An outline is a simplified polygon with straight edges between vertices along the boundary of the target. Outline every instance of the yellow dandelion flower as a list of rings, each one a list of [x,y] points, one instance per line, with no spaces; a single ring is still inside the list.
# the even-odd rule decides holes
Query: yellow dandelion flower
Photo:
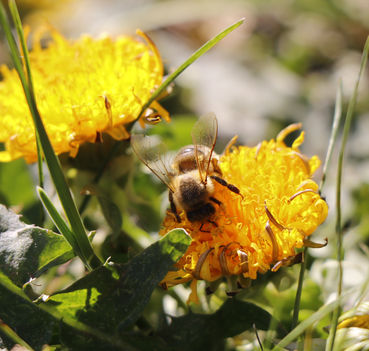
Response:
[[[161,84],[163,76],[163,67],[159,52],[149,38],[139,31],[138,32],[147,42],[143,42],[128,36],[122,36],[113,41],[109,36],[98,40],[87,36],[73,42],[68,41],[57,31],[51,30],[52,41],[46,49],[42,48],[39,35],[30,54],[30,59],[36,98],[40,114],[56,154],[67,152],[74,157],[78,151],[79,145],[85,142],[94,142],[98,134],[104,132],[119,140],[130,137],[124,126],[137,119],[144,103],[148,100],[155,89]],[[20,82],[15,70],[2,65],[0,72],[4,79],[0,83],[0,140],[5,146],[5,151],[0,151],[0,161],[9,161],[23,156],[27,162],[34,162],[37,158],[34,130],[32,120]],[[169,115],[155,100],[150,107],[160,113],[165,119],[169,120]]]
[[[177,223],[172,213],[168,212],[161,231],[162,235],[179,226],[184,228],[192,237],[192,242],[186,253],[175,266],[176,270],[168,273],[161,284],[168,287],[192,280],[190,301],[197,301],[196,281],[201,279],[211,282],[225,276],[239,275],[245,278],[256,279],[258,273],[264,273],[271,268],[275,272],[281,265],[289,265],[295,261],[296,249],[309,244],[306,238],[325,220],[328,210],[327,203],[319,196],[318,185],[310,178],[321,163],[316,155],[309,159],[301,153],[298,148],[304,140],[304,132],[297,138],[291,147],[285,146],[284,139],[290,132],[302,127],[298,125],[292,125],[281,132],[275,140],[265,141],[255,147],[240,146],[226,151],[219,163],[223,179],[230,184],[235,185],[240,191],[240,195],[215,182],[214,197],[222,203],[208,222],[198,223],[188,221],[184,213],[180,213],[181,223]]]

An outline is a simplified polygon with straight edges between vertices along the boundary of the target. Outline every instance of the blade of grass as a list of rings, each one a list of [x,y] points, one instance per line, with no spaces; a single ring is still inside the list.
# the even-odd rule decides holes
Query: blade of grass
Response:
[[[65,221],[61,216],[46,193],[41,187],[37,187],[36,189],[39,197],[42,203],[47,211],[53,222],[60,232],[60,233],[64,235],[64,236],[71,246],[73,248],[74,248],[78,247],[73,234]]]
[[[320,190],[321,192],[325,184],[326,175],[333,151],[333,148],[336,142],[338,134],[339,126],[340,126],[343,114],[342,113],[342,81],[340,80],[337,88],[334,115],[333,121],[330,138],[324,163],[323,170],[322,178],[320,184]]]
[[[22,56],[23,56],[25,64],[24,65],[26,69],[26,77],[30,91],[31,95],[34,95],[33,88],[33,81],[31,72],[30,67],[30,62],[26,42],[23,31],[21,26],[21,22],[18,11],[17,12],[15,1],[11,0],[9,2],[9,8],[13,18],[17,18],[16,19],[15,23],[18,36],[20,39]],[[35,131],[37,146],[38,163],[39,185],[41,187],[43,187],[44,178],[43,175],[42,152],[41,144],[37,130]]]
[[[323,318],[330,313],[342,303],[343,299],[350,295],[351,290],[346,293],[347,294],[341,295],[338,299],[326,305],[322,306],[319,310],[309,317],[303,321],[294,329],[281,340],[271,351],[278,351],[282,350],[290,344],[300,336],[304,331],[315,323],[320,321]]]
[[[26,349],[31,351],[35,350],[25,341],[11,328],[0,319],[0,331],[11,340],[16,344],[21,346],[23,348],[21,349]]]
[[[342,266],[343,254],[343,233],[341,219],[341,190],[342,182],[343,160],[346,146],[357,100],[358,90],[359,84],[364,72],[365,67],[368,59],[369,49],[369,37],[368,35],[364,48],[361,60],[360,68],[353,94],[350,100],[344,124],[343,135],[338,161],[336,191],[336,209],[337,213],[336,220],[337,248],[337,258],[339,266],[339,276],[337,290],[338,297],[340,297],[342,293],[342,284],[343,270]],[[331,351],[333,350],[338,322],[338,319],[341,312],[340,304],[338,305],[333,312],[332,321],[326,350]]]
[[[208,41],[196,51],[182,64],[171,74],[167,78],[157,89],[151,96],[149,100],[144,104],[138,117],[139,118],[142,114],[151,104],[154,100],[158,98],[158,97],[185,69],[209,50],[221,40],[230,33],[242,24],[244,23],[245,19],[243,18],[241,19],[225,29],[217,35]]]
[[[89,240],[81,218],[78,212],[60,165],[59,160],[55,154],[38,111],[35,98],[33,94],[33,88],[30,89],[26,78],[23,69],[22,63],[19,56],[19,51],[10,29],[10,25],[7,19],[4,6],[0,3],[0,21],[4,29],[10,48],[11,54],[14,64],[20,78],[26,98],[37,132],[39,136],[42,149],[48,168],[67,218],[70,224],[77,246],[73,248],[80,256],[86,267],[90,270],[99,266],[101,262],[95,254]],[[19,20],[19,15],[12,18],[17,26],[22,32],[22,26]],[[13,6],[13,12],[18,12],[14,1],[10,1],[10,6]],[[20,45],[27,51],[26,45],[24,42]],[[29,62],[25,61],[25,65],[29,66]],[[27,67],[26,72],[30,71],[30,67]],[[24,39],[23,35],[20,40]]]
[[[6,39],[9,46],[11,57],[15,68],[19,76],[22,83],[26,84],[26,78],[23,71],[22,64],[20,59],[20,55],[18,47],[15,41],[11,31],[11,27],[9,22],[3,5],[0,2],[0,21],[5,34]]]
[[[39,186],[43,188],[44,186],[44,177],[43,172],[42,153],[42,149],[41,142],[39,138],[37,131],[35,134],[36,134],[37,152],[37,156],[38,156],[37,160],[38,166],[38,172]]]
[[[332,127],[331,134],[323,168],[323,172],[320,187],[321,192],[325,184],[327,170],[330,163],[331,157],[333,152],[333,148],[337,139],[339,126],[342,118],[342,82],[340,81],[337,89],[335,107]],[[292,323],[292,330],[297,326],[299,314],[300,304],[303,285],[303,282],[306,265],[306,258],[301,263],[297,290],[295,299],[293,316]],[[303,253],[304,259],[308,252],[306,246]]]
[[[31,95],[34,95],[33,86],[33,81],[30,67],[30,63],[28,51],[26,42],[22,26],[21,21],[16,5],[15,0],[9,0],[9,7],[12,17],[14,21],[15,27],[17,31],[18,36],[20,40],[21,48],[21,52],[24,60],[24,64],[26,71],[26,77]]]

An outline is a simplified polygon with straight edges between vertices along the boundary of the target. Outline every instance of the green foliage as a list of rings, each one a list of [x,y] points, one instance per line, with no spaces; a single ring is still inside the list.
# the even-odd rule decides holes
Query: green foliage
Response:
[[[145,250],[123,266],[108,266],[98,268],[63,291],[54,295],[47,302],[36,305],[31,302],[23,292],[19,289],[2,273],[1,280],[0,318],[17,330],[20,337],[36,349],[40,349],[40,345],[50,342],[53,329],[56,325],[55,318],[68,320],[67,327],[67,333],[70,327],[81,326],[94,327],[109,334],[120,333],[133,325],[140,316],[154,289],[162,279],[168,270],[183,254],[190,243],[190,237],[182,230],[175,230]],[[85,347],[92,344],[86,342],[86,337],[81,333],[73,342],[73,346],[81,338]],[[14,214],[9,227],[18,226],[17,219]],[[18,300],[15,311],[10,301]],[[13,246],[19,245],[16,241],[12,240]],[[35,333],[33,328],[39,328],[39,332]],[[45,311],[51,313],[54,318],[50,317]],[[8,268],[1,265],[2,270]],[[17,268],[12,265],[13,271]],[[18,275],[24,272],[20,271]]]
[[[60,264],[60,257],[66,254],[70,254],[71,247],[62,236],[45,229],[23,223],[16,214],[11,211],[7,210],[5,206],[0,205],[0,270],[4,273],[17,285],[21,286],[32,278],[39,272],[56,264]]]
[[[24,340],[36,350],[41,350],[42,346],[43,345],[50,342],[52,336],[53,330],[57,325],[56,321],[47,313],[41,310],[33,303],[32,303],[22,291],[14,285],[6,275],[0,272],[0,317],[3,323],[10,326]],[[2,334],[0,328],[0,347],[6,347],[10,349],[13,346],[14,342]]]
[[[241,333],[246,330],[251,329],[254,324],[256,328],[262,330],[267,330],[271,320],[271,315],[261,308],[253,304],[237,300],[233,298],[228,300],[213,314],[202,314],[190,313],[181,317],[172,318],[172,323],[159,332],[159,335],[169,342],[169,344],[177,350],[222,350],[223,339],[234,336]]]
[[[36,350],[41,350],[43,345],[55,342],[62,347],[73,349],[87,350],[92,348],[98,350],[129,350],[134,349],[112,336],[106,335],[97,330],[94,330],[83,324],[66,318],[58,314],[55,310],[36,305],[0,271],[0,317],[4,326],[11,326],[13,330],[16,330],[16,334],[5,333],[6,328],[2,327],[0,330],[0,347],[5,347],[9,349],[20,340],[29,345]],[[54,338],[54,331],[59,331],[58,337]]]
[[[185,252],[191,240],[183,230],[175,230],[170,233],[160,240],[153,244],[122,267],[112,266],[101,267],[81,279],[65,290],[56,294],[47,303],[54,306],[60,313],[71,318],[79,320],[100,330],[110,331],[114,330],[118,332],[129,327],[137,320],[148,301],[154,289],[164,277],[168,270]]]

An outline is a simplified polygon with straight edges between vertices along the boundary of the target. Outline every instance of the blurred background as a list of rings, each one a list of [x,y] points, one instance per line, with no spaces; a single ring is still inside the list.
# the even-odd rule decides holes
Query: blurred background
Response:
[[[238,134],[240,143],[253,146],[265,139],[274,138],[281,129],[290,123],[302,122],[306,135],[302,151],[309,156],[317,154],[323,162],[327,149],[333,117],[336,92],[341,80],[343,85],[344,114],[357,78],[362,50],[369,31],[369,0],[284,0],[278,1],[250,0],[183,0],[173,1],[135,0],[44,0],[40,1],[18,0],[23,22],[35,28],[48,22],[71,40],[85,34],[95,37],[106,35],[134,34],[137,27],[146,32],[155,43],[161,53],[167,72],[171,72],[204,43],[226,27],[244,17],[246,22],[223,40],[180,75],[170,96],[160,102],[172,115],[171,125],[161,124],[152,131],[159,134],[175,149],[190,142],[190,130],[196,116],[215,111],[219,121],[219,152],[231,137]],[[369,244],[369,88],[368,69],[361,83],[353,127],[348,144],[344,166],[342,207],[346,229],[344,246],[346,250],[344,287],[359,286],[368,274],[369,261],[363,243]],[[335,190],[337,155],[335,151],[324,193],[330,208],[329,218],[312,240],[320,241],[327,236],[330,244],[324,249],[309,251],[318,258],[311,267],[310,274],[315,283],[320,285],[325,299],[336,290],[336,274],[334,226],[335,214]],[[134,222],[150,232],[157,232],[166,205],[158,195],[165,189],[158,184],[156,192],[140,194],[141,177],[133,180],[137,196],[151,197],[150,204],[157,206],[151,223],[147,223],[147,208],[136,207]],[[4,190],[19,174],[2,166],[1,185]],[[0,50],[0,63],[9,63],[8,51],[3,39]],[[4,201],[13,206],[19,200],[7,198],[3,193]],[[67,174],[73,180],[73,165]],[[78,183],[80,188],[87,181],[81,178]],[[123,164],[116,161],[115,165],[118,169]],[[317,172],[316,179],[319,183],[321,174]],[[140,217],[140,213],[146,215],[146,221]]]

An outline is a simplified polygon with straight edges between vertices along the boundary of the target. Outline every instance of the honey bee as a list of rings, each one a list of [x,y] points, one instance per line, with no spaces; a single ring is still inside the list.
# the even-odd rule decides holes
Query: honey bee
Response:
[[[184,211],[188,220],[192,222],[207,220],[216,212],[214,205],[221,205],[221,202],[214,197],[214,181],[226,187],[231,191],[240,195],[239,189],[235,186],[226,182],[222,177],[222,173],[218,164],[219,157],[214,151],[218,130],[218,125],[217,120],[214,114],[207,114],[199,119],[195,124],[191,132],[193,143],[180,149],[174,158],[172,162],[165,160],[165,146],[161,143],[155,143],[153,137],[149,137],[138,134],[131,136],[131,145],[138,158],[169,188],[169,199],[171,210],[175,216],[178,223],[181,221],[178,211]]]

